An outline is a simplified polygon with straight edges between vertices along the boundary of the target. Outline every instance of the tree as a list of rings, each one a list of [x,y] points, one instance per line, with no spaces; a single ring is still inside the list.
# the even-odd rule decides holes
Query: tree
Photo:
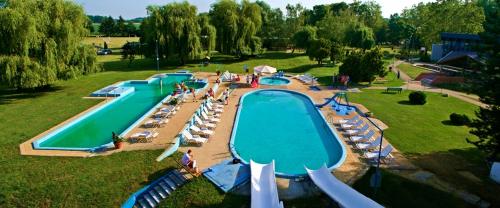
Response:
[[[317,30],[318,37],[327,39],[334,42],[344,45],[348,45],[348,38],[346,37],[348,30],[358,24],[360,24],[358,18],[352,11],[348,9],[349,10],[342,10],[335,13],[330,13],[322,20],[317,23],[318,32]]]
[[[429,48],[432,43],[440,42],[440,33],[445,32],[478,34],[483,31],[483,23],[485,18],[483,9],[473,1],[453,0],[441,0],[443,1],[432,2],[425,4],[421,3],[408,10],[404,10],[402,16],[407,24],[411,25],[415,30],[415,34],[419,37],[423,45]]]
[[[343,60],[345,52],[344,47],[343,45],[335,42],[334,41],[331,45],[330,52],[330,59],[335,66],[336,62],[340,62]]]
[[[390,16],[388,23],[387,41],[394,45],[400,45],[402,41],[411,37],[413,31],[411,25],[407,24],[407,22],[398,14],[394,14]]]
[[[296,32],[304,25],[304,21],[305,17],[301,15],[303,14],[304,8],[301,4],[292,5],[287,3],[286,9],[287,13],[286,14],[286,19],[285,23],[286,27],[285,34],[285,38],[291,39]],[[292,53],[294,52],[292,49]]]
[[[373,31],[372,29],[361,24],[357,24],[359,25],[354,25],[354,26],[347,30],[347,34],[346,35],[347,41],[351,47],[361,48],[361,49],[365,50],[370,49],[374,46],[375,42],[374,38]]]
[[[110,16],[109,17],[104,19],[101,23],[100,27],[99,28],[99,32],[107,36],[112,36],[115,32],[115,28],[116,28],[114,19]]]
[[[486,18],[484,25],[485,32],[480,35],[484,43],[483,56],[488,57],[487,65],[482,69],[476,82],[474,82],[474,90],[480,98],[483,103],[487,104],[487,107],[481,107],[476,113],[477,119],[474,119],[470,125],[472,129],[470,132],[478,137],[478,140],[466,138],[469,143],[473,144],[486,154],[489,161],[500,161],[500,75],[500,21],[500,1],[491,1],[485,6]]]
[[[383,55],[380,50],[377,48],[367,52],[353,51],[344,59],[343,63],[339,68],[339,73],[349,75],[351,81],[356,82],[368,82],[370,83],[378,76],[384,77],[388,72],[384,69],[383,61],[382,59]]]
[[[222,0],[212,5],[211,9],[209,12],[211,19],[212,25],[214,25],[216,29],[217,33],[217,42],[216,47],[221,53],[230,54],[234,52],[236,40],[237,40],[239,17],[240,14],[238,5],[235,1],[231,0]]]
[[[20,89],[44,87],[52,84],[60,79],[68,79],[96,72],[101,69],[96,60],[95,50],[91,46],[81,45],[82,39],[89,33],[85,26],[88,21],[81,6],[70,1],[56,0],[39,1],[35,0],[25,0],[21,1],[10,1],[6,7],[0,10],[0,81],[8,86]]]
[[[323,60],[329,57],[331,48],[330,50],[331,45],[330,41],[326,39],[321,38],[317,40],[312,40],[309,47],[308,47],[306,52],[310,59],[310,60],[314,60],[318,62],[318,66],[319,65],[323,64]]]
[[[316,39],[316,28],[312,26],[306,26],[301,29],[301,30],[294,34],[294,35],[292,38],[294,44],[294,48],[300,48],[304,49],[308,47],[311,41]]]
[[[159,7],[148,7],[148,12],[150,15],[144,21],[144,36],[140,39],[146,45],[148,53],[146,53],[147,57],[153,55],[158,41],[159,48],[158,52],[160,57],[165,58],[169,58],[174,57],[178,58],[180,64],[184,65],[186,61],[198,58],[201,53],[200,32],[200,27],[198,23],[196,7],[186,2],[181,3],[172,3]]]
[[[85,26],[85,29],[86,27],[89,31],[89,33],[93,33],[95,32],[95,28],[94,28],[92,20],[91,20],[89,17]]]
[[[125,24],[126,22],[121,15],[120,17],[119,15],[119,18],[116,23],[114,31],[114,33],[120,36],[126,36],[127,34],[126,28],[126,24]]]
[[[216,30],[214,26],[210,24],[210,19],[208,15],[209,14],[203,13],[198,16],[198,23],[200,27],[201,31],[201,44],[203,48],[207,50],[207,55],[210,56],[212,51],[215,50],[216,40]]]
[[[138,31],[136,27],[133,22],[129,21],[125,26],[125,29],[124,34],[128,36],[139,36]]]
[[[283,41],[285,37],[285,20],[282,12],[279,8],[273,9],[266,3],[263,1],[255,1],[261,8],[261,13],[262,25],[261,29],[257,34],[262,40],[263,47],[267,48],[276,47],[284,47]]]
[[[259,30],[260,30],[262,23],[260,6],[255,3],[251,3],[247,0],[243,0],[241,4],[240,14],[236,44],[236,52],[240,57],[244,54],[248,54],[249,53],[253,55],[256,51],[252,49],[260,49],[260,46],[249,47],[253,44],[261,43],[260,39],[256,35]]]
[[[128,42],[127,40],[127,43],[123,45],[122,50],[122,60],[129,60],[128,67],[130,67],[130,66],[135,59],[136,55],[139,54],[140,50],[140,43],[138,42]]]

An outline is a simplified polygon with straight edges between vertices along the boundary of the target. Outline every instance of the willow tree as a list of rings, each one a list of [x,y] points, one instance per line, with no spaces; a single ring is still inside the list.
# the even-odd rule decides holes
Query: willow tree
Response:
[[[210,56],[212,51],[215,50],[216,38],[216,30],[214,26],[210,24],[210,20],[208,15],[207,13],[203,13],[199,15],[198,16],[198,22],[200,26],[201,32],[201,43],[203,48],[207,50],[207,55]]]
[[[240,56],[244,54],[253,53],[259,50],[261,45],[261,39],[255,35],[261,30],[262,24],[262,19],[261,8],[258,4],[249,2],[250,1],[245,0],[239,5],[233,0],[221,0],[214,4],[213,4],[209,14],[210,14],[211,20],[217,31],[217,49],[221,52],[227,54],[236,54]]]
[[[239,7],[237,3],[233,0],[221,0],[214,4],[213,4],[209,13],[211,18],[212,23],[215,27],[217,31],[217,40],[216,47],[219,52],[227,54],[234,52],[236,40],[237,39],[239,23]]]
[[[181,65],[185,64],[187,60],[198,59],[201,53],[200,32],[200,27],[198,23],[196,7],[186,2],[181,3],[172,3],[159,7],[148,7],[148,12],[150,15],[144,21],[145,26],[143,28],[145,34],[142,40],[147,46],[146,51],[150,51],[145,54],[151,56],[155,50],[156,44],[158,44],[159,51],[158,52],[161,58],[178,58]]]
[[[90,46],[81,45],[81,41],[89,32],[85,27],[87,23],[87,18],[81,6],[69,1],[59,0],[48,0],[44,1],[30,0],[9,0],[5,7],[0,10],[0,80],[8,86],[16,88],[35,88],[50,85],[60,79],[67,79],[99,71],[101,67],[97,64],[95,50]]]

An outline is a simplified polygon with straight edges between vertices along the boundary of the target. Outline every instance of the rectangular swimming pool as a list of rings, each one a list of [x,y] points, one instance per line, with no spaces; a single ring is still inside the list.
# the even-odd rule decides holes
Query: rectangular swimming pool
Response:
[[[123,134],[133,125],[154,107],[173,92],[174,84],[188,80],[192,77],[192,74],[166,74],[166,76],[153,78],[147,82],[127,81],[115,85],[115,87],[134,88],[133,92],[117,97],[96,109],[89,112],[67,124],[51,132],[33,143],[34,149],[73,150],[89,150],[101,147],[112,145],[112,132],[119,134]],[[203,86],[197,85],[196,89]]]

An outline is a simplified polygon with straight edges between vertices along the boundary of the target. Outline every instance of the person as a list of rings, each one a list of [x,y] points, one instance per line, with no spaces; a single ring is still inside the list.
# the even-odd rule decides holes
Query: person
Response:
[[[218,84],[220,84],[220,79],[218,77],[216,80],[217,85]]]
[[[254,83],[256,75],[255,74],[254,72],[252,75],[252,79],[251,83]]]
[[[218,70],[215,72],[217,73],[215,74],[219,77],[221,72]]]
[[[198,176],[200,173],[197,167],[196,166],[196,162],[197,161],[193,160],[193,156],[192,151],[193,150],[189,149],[188,150],[183,156],[181,160],[182,165],[183,165],[188,168],[190,172],[194,172],[195,176]]]
[[[223,94],[225,105],[228,105],[229,91],[230,90],[226,88],[226,89],[223,93]]]
[[[246,83],[249,84],[250,84],[250,76],[248,73],[246,76]]]
[[[214,97],[214,92],[212,88],[209,88],[208,92],[208,96],[213,97]],[[207,98],[208,98],[208,97],[207,96]]]
[[[400,70],[398,70],[397,73],[397,78],[400,79]]]
[[[189,89],[191,94],[192,94],[193,98],[193,102],[196,102],[196,98],[195,89],[192,87]]]
[[[183,80],[180,85],[183,89],[185,86],[185,84]]]
[[[240,81],[240,79],[239,75],[236,75],[235,81],[238,82]]]

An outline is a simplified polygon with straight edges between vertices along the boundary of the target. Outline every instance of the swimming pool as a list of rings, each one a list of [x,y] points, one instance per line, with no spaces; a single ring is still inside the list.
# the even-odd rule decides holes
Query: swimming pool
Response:
[[[268,163],[275,159],[276,169],[276,174],[281,177],[289,178],[307,176],[304,166],[313,169],[319,168],[325,163],[331,170],[341,165],[345,159],[345,148],[334,131],[330,127],[321,113],[315,106],[312,100],[306,95],[294,91],[273,89],[252,91],[242,96],[231,136],[230,148],[234,156],[247,163],[252,159],[259,163]]]
[[[290,80],[286,79],[288,78],[276,77],[263,77],[259,79],[259,84],[266,85],[286,85],[290,84]]]
[[[166,74],[166,76],[160,76],[147,80],[136,80],[126,81],[113,86],[127,89],[131,88],[133,91],[124,95],[120,96],[97,108],[87,113],[67,124],[53,131],[41,138],[33,142],[34,149],[78,150],[89,150],[100,147],[112,145],[111,133],[115,132],[122,135],[126,133],[157,105],[161,104],[162,100],[172,93],[175,83],[188,80],[192,77],[192,74]],[[193,87],[200,88],[205,87],[197,83],[192,83]],[[187,81],[186,85],[191,85]]]

